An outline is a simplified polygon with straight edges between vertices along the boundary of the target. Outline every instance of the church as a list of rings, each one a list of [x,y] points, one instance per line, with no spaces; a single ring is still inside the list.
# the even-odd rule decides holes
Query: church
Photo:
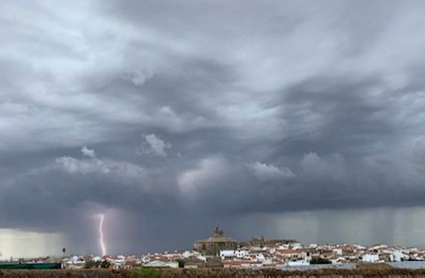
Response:
[[[203,240],[197,240],[194,244],[194,249],[199,252],[200,252],[204,255],[214,256],[218,256],[221,250],[237,250],[237,241],[236,241],[229,237],[224,236],[223,231],[217,227],[214,231],[213,235],[207,239]]]

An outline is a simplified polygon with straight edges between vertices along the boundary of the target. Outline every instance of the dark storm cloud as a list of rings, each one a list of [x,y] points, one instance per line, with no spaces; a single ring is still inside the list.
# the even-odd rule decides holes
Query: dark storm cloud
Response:
[[[77,252],[96,252],[94,215],[104,212],[108,214],[111,249],[115,252],[136,252],[171,247],[187,248],[193,238],[204,236],[211,228],[223,222],[240,237],[250,236],[249,232],[239,230],[237,224],[254,215],[299,211],[362,209],[381,207],[403,207],[423,205],[425,138],[425,96],[423,79],[423,14],[425,6],[421,1],[396,1],[316,2],[249,1],[242,5],[221,1],[173,1],[31,2],[1,2],[0,25],[1,48],[0,53],[0,169],[0,228],[61,232],[69,237]]]

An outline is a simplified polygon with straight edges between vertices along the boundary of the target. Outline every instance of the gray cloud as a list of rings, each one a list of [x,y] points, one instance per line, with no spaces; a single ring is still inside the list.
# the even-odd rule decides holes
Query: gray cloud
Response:
[[[32,2],[18,1],[0,3],[0,14],[0,161],[0,228],[59,233],[66,236],[76,252],[97,252],[95,214],[106,213],[112,252],[139,252],[164,248],[189,248],[193,238],[206,236],[210,228],[222,224],[237,238],[251,237],[250,228],[261,233],[254,223],[266,222],[269,228],[262,231],[270,236],[282,237],[279,215],[297,215],[299,231],[310,225],[303,220],[304,213],[341,216],[346,210],[401,210],[424,205],[425,106],[423,52],[425,41],[423,35],[425,6],[422,1],[362,1],[316,2],[247,1],[243,6],[221,1],[98,1],[76,3],[64,1]],[[318,222],[315,228],[331,236],[344,228],[332,230]],[[387,216],[381,226],[399,225]],[[403,237],[388,234],[385,239],[401,242]],[[324,240],[328,238],[303,236]]]
[[[144,138],[148,146],[149,147],[145,148],[145,152],[154,154],[154,155],[163,157],[167,156],[167,154],[166,149],[170,149],[171,148],[171,144],[165,142],[154,134],[149,134],[145,136],[144,137]]]
[[[92,157],[90,158],[95,158],[96,155],[94,150],[92,149],[87,148],[89,147],[84,146],[81,150],[82,154],[85,156]]]
[[[292,170],[286,167],[281,169],[277,167],[272,164],[268,165],[264,163],[256,162],[257,163],[246,165],[253,171],[257,178],[261,181],[269,181],[277,179],[281,179],[290,178],[296,177],[296,176],[292,171]]]

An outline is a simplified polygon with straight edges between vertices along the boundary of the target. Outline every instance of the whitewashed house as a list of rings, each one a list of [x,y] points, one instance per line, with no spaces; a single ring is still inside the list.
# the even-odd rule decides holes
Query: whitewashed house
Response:
[[[379,255],[377,254],[364,254],[362,257],[362,261],[365,262],[377,262],[381,259],[379,259]]]

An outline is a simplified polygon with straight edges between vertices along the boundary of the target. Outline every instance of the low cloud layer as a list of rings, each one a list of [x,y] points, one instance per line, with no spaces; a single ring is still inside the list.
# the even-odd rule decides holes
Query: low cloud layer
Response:
[[[425,113],[424,50],[425,4],[421,1],[292,1],[247,1],[243,6],[221,1],[108,1],[64,1],[7,1],[0,3],[0,154],[0,229],[48,232],[64,236],[75,253],[98,252],[95,215],[105,213],[111,252],[141,252],[169,248],[190,248],[192,239],[206,237],[213,227],[221,224],[237,238],[253,236],[241,223],[254,228],[261,215],[331,211],[337,214],[347,210],[402,209],[425,205]],[[270,236],[285,237],[271,219],[262,232]],[[333,228],[318,224],[322,232],[332,236]]]

